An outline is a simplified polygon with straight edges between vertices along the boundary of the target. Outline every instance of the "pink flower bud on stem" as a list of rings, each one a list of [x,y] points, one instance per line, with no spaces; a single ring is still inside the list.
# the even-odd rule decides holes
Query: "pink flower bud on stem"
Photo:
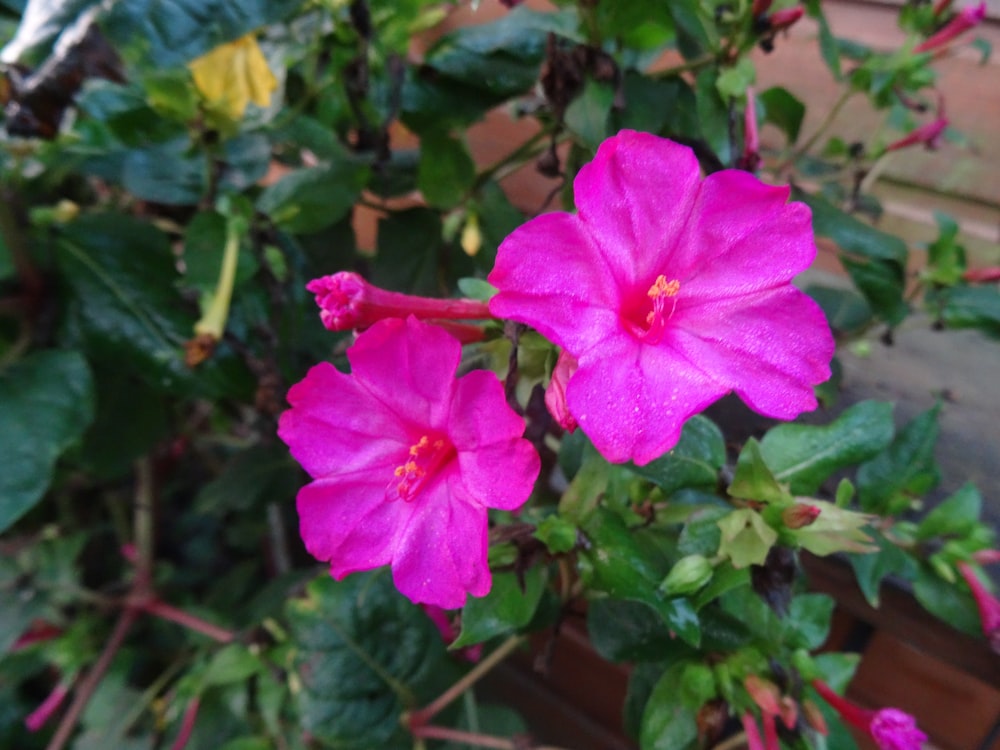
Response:
[[[948,126],[949,120],[941,114],[936,120],[918,127],[902,138],[893,142],[886,147],[885,151],[889,152],[920,144],[924,144],[929,149],[935,149],[939,145],[942,134]]]
[[[59,683],[39,706],[25,718],[25,724],[28,730],[32,732],[37,732],[44,726],[59,708],[68,695],[69,689],[65,684]]]
[[[782,510],[782,520],[786,528],[793,529],[798,529],[806,527],[813,524],[821,514],[821,510],[818,506],[802,503],[796,503]]]
[[[820,695],[839,715],[845,723],[868,734],[880,750],[920,750],[928,738],[917,726],[913,717],[895,708],[885,708],[875,711],[863,708],[849,701],[832,690],[827,684],[820,680],[814,680],[812,686]]]
[[[388,318],[405,318],[411,315],[419,319],[493,319],[486,303],[468,299],[446,299],[428,298],[388,291],[372,285],[355,272],[341,272],[336,274],[315,279],[306,285],[306,289],[316,295],[316,302],[321,309],[320,317],[325,327],[332,331],[368,328],[376,322]]]
[[[956,565],[970,589],[978,607],[983,632],[990,644],[993,651],[1000,653],[1000,600],[990,594],[971,566],[964,562],[960,562]]]
[[[746,94],[747,101],[744,113],[744,149],[738,165],[742,169],[755,173],[761,161],[759,135],[757,120],[756,103],[755,93],[752,87],[747,87]]]
[[[779,10],[770,15],[770,29],[774,32],[784,30],[790,27],[794,24],[805,14],[805,9],[800,5],[790,8]]]
[[[577,369],[577,360],[564,350],[560,353],[552,375],[551,381],[545,393],[545,403],[549,412],[558,424],[567,432],[571,433],[575,431],[578,425],[576,420],[569,411],[566,400],[566,387],[570,378]]]
[[[763,742],[753,714],[748,711],[742,715],[741,720],[745,731],[748,750],[766,750]]]
[[[990,283],[1000,281],[1000,266],[993,266],[974,269],[969,269],[964,272],[962,278],[969,283]],[[996,556],[988,561],[995,562],[1000,560],[1000,550],[985,550],[974,554],[973,557],[980,565],[987,563],[976,556],[986,553],[991,553]]]
[[[918,53],[932,51],[942,48],[958,36],[977,25],[985,18],[986,10],[986,4],[984,0],[976,6],[963,8],[959,13],[940,29],[920,44],[915,47],[914,51]]]

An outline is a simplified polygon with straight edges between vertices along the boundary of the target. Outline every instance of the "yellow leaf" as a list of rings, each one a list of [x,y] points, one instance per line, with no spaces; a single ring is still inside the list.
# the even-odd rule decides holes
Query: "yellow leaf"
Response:
[[[205,99],[209,107],[233,121],[241,119],[250,101],[263,108],[269,104],[271,95],[277,87],[277,81],[253,35],[247,35],[236,40],[221,45],[199,58],[189,63],[196,87]]]

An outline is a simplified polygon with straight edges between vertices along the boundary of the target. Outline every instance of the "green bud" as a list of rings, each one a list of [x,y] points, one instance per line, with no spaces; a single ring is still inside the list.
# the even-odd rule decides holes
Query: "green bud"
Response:
[[[693,593],[708,583],[713,574],[713,567],[710,561],[702,555],[694,554],[680,559],[673,567],[659,588],[669,596],[675,596]]]
[[[717,689],[715,675],[711,667],[701,663],[693,663],[686,666],[682,674],[681,683],[682,694],[691,699],[692,703],[701,704],[717,696]]]

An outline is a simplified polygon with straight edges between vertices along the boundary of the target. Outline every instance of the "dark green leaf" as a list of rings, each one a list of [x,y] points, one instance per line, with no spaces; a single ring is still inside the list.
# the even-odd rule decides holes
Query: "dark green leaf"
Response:
[[[835,79],[841,80],[840,53],[836,38],[833,36],[819,0],[806,0],[805,5],[809,16],[817,20],[819,25],[819,37],[821,54],[828,67]]]
[[[696,415],[685,424],[680,439],[675,447],[665,455],[643,466],[629,465],[630,469],[638,475],[652,482],[669,494],[686,487],[714,487],[718,481],[718,472],[725,462],[725,446],[723,436],[717,425],[702,415]]]
[[[591,644],[599,654],[610,661],[621,662],[638,662],[671,658],[690,653],[690,647],[672,636],[668,627],[661,616],[650,607],[639,602],[614,599],[596,599],[589,604],[587,615],[587,626]]]
[[[5,531],[40,501],[49,486],[55,462],[65,449],[77,440],[93,418],[93,385],[90,370],[82,356],[76,351],[50,350],[31,354],[0,372],[0,455],[4,455],[4,469],[0,473],[0,532]]]
[[[737,460],[737,464],[733,479],[728,489],[730,496],[743,499],[767,502],[787,503],[792,499],[778,481],[773,470],[763,455],[763,447],[755,438],[750,438],[744,446]]]
[[[370,168],[352,161],[345,160],[334,162],[327,166],[303,168],[289,173],[263,191],[257,201],[257,208],[283,229],[295,233],[311,233],[319,231],[335,223],[348,213],[370,176]]]
[[[846,410],[833,422],[825,426],[817,426],[798,424],[781,424],[769,430],[762,440],[760,446],[762,456],[778,481],[790,483],[791,493],[798,495],[814,495],[824,481],[837,470],[867,460],[889,445],[894,435],[891,403],[868,400],[858,403]]]
[[[742,98],[746,93],[747,88],[754,83],[756,74],[754,65],[750,57],[741,57],[736,64],[723,69],[716,81],[716,87],[725,102]]]
[[[256,673],[264,669],[264,665],[258,656],[254,655],[245,645],[234,643],[225,646],[213,656],[202,679],[205,686],[216,686],[243,682]]]
[[[718,157],[722,164],[729,164],[732,158],[729,131],[729,112],[727,103],[720,94],[717,85],[717,76],[715,70],[710,68],[702,71],[697,77],[695,86],[696,110],[703,138]]]
[[[791,649],[799,648],[809,651],[814,651],[824,644],[828,636],[835,602],[833,598],[824,594],[800,594],[793,598],[784,625],[786,632],[786,643]]]
[[[773,124],[782,130],[788,138],[789,144],[793,144],[797,141],[805,114],[805,105],[785,88],[777,86],[768,89],[757,95],[758,101],[763,104],[765,111],[765,121]]]
[[[399,212],[394,212],[378,222],[377,252],[372,277],[373,283],[384,288],[412,293],[436,296],[440,295],[439,267],[445,250],[440,216],[437,212],[420,207]]]
[[[625,128],[654,133],[662,134],[672,116],[676,115],[681,108],[676,105],[681,89],[687,85],[676,79],[665,80],[652,78],[629,69],[625,74],[622,83],[625,105],[623,110],[612,115],[618,129]]]
[[[858,332],[871,321],[873,314],[871,307],[863,297],[852,290],[811,285],[804,290],[822,309],[830,326],[835,332],[846,333]]]
[[[870,605],[877,608],[880,601],[879,591],[882,580],[888,576],[899,576],[910,581],[916,573],[916,564],[912,557],[890,541],[880,532],[872,530],[869,535],[878,547],[878,551],[865,554],[848,554],[848,558],[853,568],[859,587]]]
[[[942,293],[941,318],[948,328],[976,328],[993,337],[1000,337],[1000,293],[994,285],[986,286],[956,286]]]
[[[462,629],[451,649],[480,643],[496,636],[509,634],[528,624],[534,615],[542,596],[546,579],[544,568],[536,566],[523,573],[523,583],[515,573],[510,572],[494,574],[492,588],[486,596],[480,598],[470,597],[462,611]]]
[[[588,79],[582,91],[568,106],[565,113],[565,125],[578,141],[594,153],[598,147],[609,135],[608,128],[610,114],[615,95],[614,87],[609,83]]]
[[[583,449],[582,460],[559,504],[559,513],[569,521],[578,525],[586,523],[590,520],[607,488],[611,473],[611,466],[596,451],[590,443],[586,442]]]
[[[903,429],[886,449],[860,467],[857,474],[857,482],[860,504],[864,510],[882,514],[899,512],[909,507],[913,500],[937,485],[940,477],[938,468],[934,460],[934,448],[938,434],[937,418],[940,408],[939,403],[914,419]]]
[[[376,747],[410,747],[409,736],[400,723],[400,713],[432,698],[455,675],[439,635],[427,615],[396,592],[388,575],[383,572],[353,575],[338,583],[324,573],[308,585],[306,598],[292,600],[287,608],[293,641],[296,645],[293,668],[301,681],[301,688],[293,693],[301,718],[302,728],[320,740],[340,748],[366,750]]]
[[[720,518],[728,514],[731,510],[728,504],[700,508],[691,513],[682,530],[678,542],[678,553],[686,555],[694,554],[711,555],[717,552],[721,533],[717,522]]]
[[[807,204],[812,211],[813,227],[816,234],[831,239],[842,251],[861,258],[886,261],[904,268],[908,257],[908,252],[905,242],[900,238],[874,228],[844,212],[820,196],[812,195],[796,190],[793,197]]]
[[[196,505],[199,513],[220,515],[235,511],[244,511],[254,508],[261,510],[270,502],[284,503],[293,498],[301,482],[300,472],[283,445],[274,443],[252,446],[236,454],[217,477],[203,486],[197,496]]]
[[[641,662],[636,664],[629,677],[628,687],[623,710],[623,722],[625,731],[628,736],[637,740],[640,734],[643,714],[653,690],[665,670],[665,664],[653,662]]]
[[[465,142],[441,132],[433,132],[422,135],[418,179],[418,186],[428,204],[436,208],[447,209],[456,206],[467,196],[476,174],[476,168]]]
[[[683,690],[685,671],[692,666],[700,666],[687,661],[681,661],[672,665],[663,674],[652,691],[643,714],[640,736],[640,746],[645,750],[683,750],[698,738],[696,718],[699,708],[714,696],[714,692]]]
[[[122,183],[126,190],[144,200],[171,205],[188,205],[197,203],[207,190],[207,172],[206,157],[192,149],[190,142],[186,138],[143,148],[130,149],[125,155],[122,168]]]
[[[667,5],[677,30],[678,46],[685,58],[690,59],[714,48],[716,42],[713,25],[704,16],[704,6],[697,0],[676,0]]]
[[[894,263],[883,261],[855,261],[842,257],[841,262],[874,311],[891,326],[899,325],[909,313],[909,308],[904,298],[904,277],[902,269]]]

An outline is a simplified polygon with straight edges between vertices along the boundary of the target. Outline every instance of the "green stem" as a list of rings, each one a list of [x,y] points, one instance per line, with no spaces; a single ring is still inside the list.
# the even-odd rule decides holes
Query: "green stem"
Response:
[[[462,678],[455,683],[427,706],[411,713],[408,720],[408,725],[415,734],[417,728],[425,726],[427,722],[477,682],[526,640],[524,636],[516,635],[509,638],[480,662]]]
[[[697,58],[692,59],[678,65],[651,73],[650,77],[654,79],[662,79],[674,77],[686,72],[692,72],[716,62],[716,55],[709,53]]]
[[[221,340],[225,330],[234,286],[239,250],[240,233],[237,228],[239,223],[229,218],[220,275],[214,295],[204,315],[195,325],[195,333],[201,335],[206,334],[217,340]]]
[[[134,594],[147,595],[152,584],[152,574],[154,550],[154,509],[155,481],[152,460],[148,455],[136,461],[136,488],[134,504],[134,542],[136,550]]]

